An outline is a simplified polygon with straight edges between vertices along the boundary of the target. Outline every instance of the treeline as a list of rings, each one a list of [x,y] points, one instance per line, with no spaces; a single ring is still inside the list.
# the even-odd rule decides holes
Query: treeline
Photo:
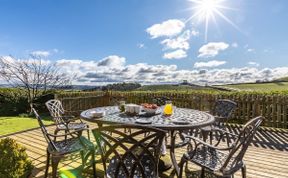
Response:
[[[103,87],[102,86],[102,91],[112,90],[115,91],[129,91],[137,89],[141,87],[141,84],[137,83],[126,83],[125,82],[121,83],[109,84]]]
[[[128,83],[122,82],[124,83],[119,83],[109,84],[105,86],[102,86],[96,87],[92,89],[87,89],[83,91],[100,91],[98,90],[103,91],[130,91],[135,90],[141,87],[141,84],[137,83]]]

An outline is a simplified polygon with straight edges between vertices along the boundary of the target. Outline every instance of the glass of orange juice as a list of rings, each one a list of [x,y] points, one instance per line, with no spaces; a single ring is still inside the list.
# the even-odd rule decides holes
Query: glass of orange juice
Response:
[[[166,103],[164,107],[163,113],[164,115],[169,116],[173,114],[173,109],[172,102],[170,101],[166,101]]]

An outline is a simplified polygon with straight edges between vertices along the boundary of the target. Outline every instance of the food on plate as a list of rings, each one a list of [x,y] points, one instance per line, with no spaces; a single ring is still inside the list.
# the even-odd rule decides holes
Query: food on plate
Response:
[[[144,103],[140,105],[143,106],[141,107],[148,109],[156,109],[159,107],[155,104]]]

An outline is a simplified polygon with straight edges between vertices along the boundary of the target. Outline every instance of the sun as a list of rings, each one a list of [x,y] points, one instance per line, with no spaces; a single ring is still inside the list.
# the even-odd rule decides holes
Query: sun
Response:
[[[210,21],[213,20],[215,24],[216,22],[216,16],[218,16],[225,20],[227,22],[234,27],[239,30],[239,29],[229,18],[225,16],[223,11],[226,10],[235,10],[235,9],[228,7],[224,5],[226,0],[188,0],[193,3],[192,7],[188,9],[191,10],[194,12],[192,16],[187,19],[186,22],[190,21],[195,18],[197,18],[200,22],[204,22],[205,24],[205,41],[207,41],[208,35],[208,30]]]
[[[198,5],[199,10],[203,12],[204,13],[206,14],[204,15],[208,15],[208,16],[213,14],[213,10],[214,12],[217,8],[218,4],[217,4],[218,2],[214,0],[203,0],[199,2],[199,7]]]

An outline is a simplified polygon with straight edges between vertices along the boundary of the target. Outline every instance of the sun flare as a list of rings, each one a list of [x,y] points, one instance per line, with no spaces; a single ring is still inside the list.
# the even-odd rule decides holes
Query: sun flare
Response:
[[[188,0],[193,3],[193,5],[190,9],[194,12],[192,16],[187,19],[186,22],[187,22],[195,18],[197,18],[200,22],[204,22],[205,24],[205,41],[207,41],[208,35],[208,30],[210,21],[213,20],[215,24],[216,22],[216,16],[219,16],[227,22],[234,27],[239,30],[239,28],[227,17],[226,17],[222,11],[225,10],[235,10],[235,9],[225,6],[224,4],[226,0]]]

